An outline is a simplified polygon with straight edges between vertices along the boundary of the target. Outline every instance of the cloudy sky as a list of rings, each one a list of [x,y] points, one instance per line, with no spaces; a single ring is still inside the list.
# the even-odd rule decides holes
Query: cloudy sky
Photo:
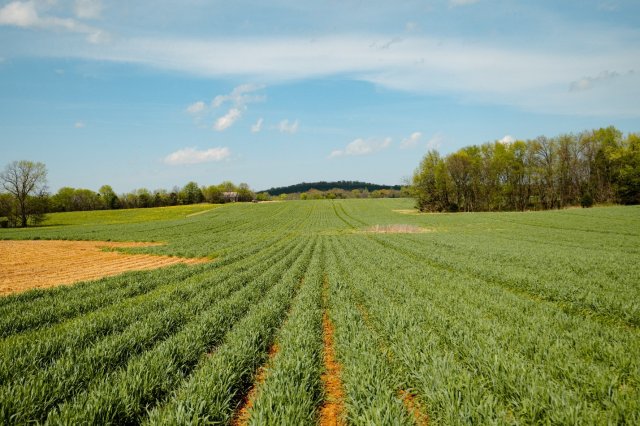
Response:
[[[0,1],[0,167],[13,160],[26,159],[47,163],[51,191],[67,185],[97,190],[103,184],[111,184],[118,193],[139,188],[170,188],[193,180],[203,185],[229,180],[248,183],[256,190],[306,181],[345,179],[397,184],[410,175],[427,149],[435,148],[446,154],[463,146],[503,139],[527,139],[543,134],[549,136],[612,125],[626,132],[640,132],[640,3],[636,0],[384,0],[271,1],[157,0],[52,0]]]

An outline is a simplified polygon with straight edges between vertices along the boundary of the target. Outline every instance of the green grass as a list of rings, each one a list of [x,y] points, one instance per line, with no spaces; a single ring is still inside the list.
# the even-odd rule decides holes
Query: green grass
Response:
[[[135,209],[109,210],[69,212],[63,213],[52,213],[47,215],[45,220],[42,225],[47,226],[90,225],[109,225],[135,223],[164,220],[171,220],[184,218],[190,215],[203,214],[209,211],[222,206],[223,205],[205,204],[196,204],[192,205]]]
[[[230,205],[209,211],[213,206],[109,212],[66,213],[54,216],[60,226],[0,230],[0,238],[78,239],[168,242],[165,246],[137,248],[133,251],[186,256],[214,256],[217,262],[194,266],[176,266],[157,271],[133,272],[96,281],[0,298],[0,423],[201,424],[229,422],[251,386],[261,365],[268,366],[250,413],[250,424],[315,424],[325,397],[320,378],[323,370],[322,316],[326,313],[335,327],[334,350],[340,364],[346,421],[351,424],[411,424],[414,419],[401,398],[410,393],[432,424],[640,424],[640,207],[605,207],[517,213],[406,214],[396,211],[412,209],[412,200],[336,200]],[[429,232],[400,234],[366,232],[378,226],[410,225]],[[275,341],[280,349],[268,362],[268,349]]]

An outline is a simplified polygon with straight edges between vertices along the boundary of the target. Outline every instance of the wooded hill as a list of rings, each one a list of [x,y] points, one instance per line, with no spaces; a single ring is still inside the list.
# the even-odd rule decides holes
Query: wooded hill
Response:
[[[271,188],[263,192],[267,192],[274,197],[283,194],[302,193],[314,189],[320,191],[327,191],[333,189],[342,189],[346,191],[350,191],[355,189],[372,191],[379,190],[401,190],[401,185],[381,185],[357,181],[337,181],[331,182],[322,181],[318,182],[310,182],[312,183],[303,182],[298,184],[282,187]]]

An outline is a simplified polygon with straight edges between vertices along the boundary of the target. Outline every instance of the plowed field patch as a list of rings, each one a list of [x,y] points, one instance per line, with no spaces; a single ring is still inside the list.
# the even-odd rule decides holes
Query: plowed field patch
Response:
[[[156,243],[122,242],[37,240],[39,241],[0,241],[0,295],[24,291],[36,288],[43,288],[112,276],[128,271],[137,270],[147,270],[180,263],[193,264],[207,262],[211,259],[195,258],[185,258],[144,254],[129,254],[116,251],[105,251],[104,248],[148,247],[162,244]]]

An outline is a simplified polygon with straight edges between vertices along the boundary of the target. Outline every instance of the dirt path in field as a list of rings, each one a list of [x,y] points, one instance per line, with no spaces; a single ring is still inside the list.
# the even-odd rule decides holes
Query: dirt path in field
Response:
[[[344,425],[342,418],[344,410],[343,403],[344,397],[344,393],[340,379],[340,365],[336,359],[333,338],[334,328],[326,312],[323,316],[324,363],[326,371],[321,378],[324,385],[326,400],[320,411],[320,426]]]
[[[325,393],[325,401],[320,410],[320,419],[319,424],[322,426],[340,426],[344,425],[344,392],[340,378],[340,373],[341,367],[336,358],[334,343],[334,327],[330,319],[326,308],[329,288],[329,282],[325,275],[323,282],[323,300],[325,307],[322,323],[323,328],[324,358],[325,371],[321,378]]]
[[[65,241],[39,240],[37,241],[0,241],[0,295],[24,291],[36,288],[43,288],[112,276],[130,270],[147,270],[180,263],[192,264],[210,261],[210,259],[184,258],[143,254],[128,254],[115,251],[103,251],[104,248],[139,247],[162,245],[158,243],[79,241]]]
[[[267,362],[259,368],[254,382],[251,388],[245,397],[239,409],[237,410],[231,423],[234,426],[243,426],[248,424],[250,416],[250,411],[256,399],[260,387],[266,379],[268,369],[273,363],[273,359],[279,351],[278,343],[274,343],[269,350]]]

